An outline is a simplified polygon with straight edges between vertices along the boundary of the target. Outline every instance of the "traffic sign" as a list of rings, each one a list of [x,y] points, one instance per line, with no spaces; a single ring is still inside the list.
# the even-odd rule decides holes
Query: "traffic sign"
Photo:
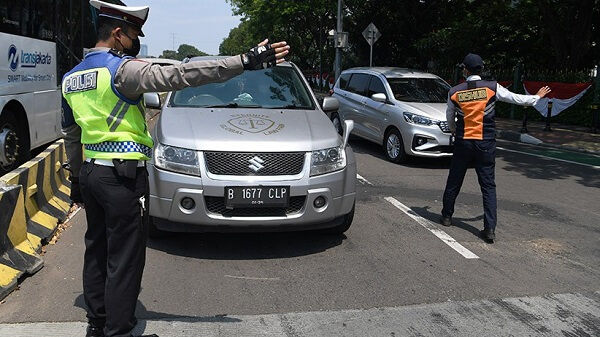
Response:
[[[381,36],[381,34],[377,28],[373,23],[370,23],[367,27],[362,33],[362,34],[369,44],[371,47]]]

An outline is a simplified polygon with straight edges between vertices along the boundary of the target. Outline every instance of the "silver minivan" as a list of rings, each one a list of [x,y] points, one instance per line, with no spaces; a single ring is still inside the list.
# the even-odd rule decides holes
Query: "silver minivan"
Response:
[[[353,134],[382,145],[386,156],[390,161],[398,163],[406,161],[409,156],[431,157],[435,158],[452,156],[451,134],[446,121],[447,96],[450,86],[436,75],[404,68],[374,67],[370,68],[354,68],[344,71],[334,86],[332,96],[339,100],[340,107],[338,112],[330,116],[338,132],[342,132],[343,120],[354,120]]]
[[[338,110],[338,100],[328,96],[320,106],[301,73],[294,64],[286,62],[275,67],[258,71],[249,71],[223,82],[188,88],[170,93],[152,133],[155,143],[153,160],[149,163],[151,234],[159,235],[161,231],[190,232],[261,231],[290,231],[321,228],[330,233],[342,233],[350,227],[353,219],[355,201],[356,165],[352,149],[346,146],[353,124],[350,120],[345,123],[345,135],[339,136],[325,112]],[[157,94],[145,94],[146,107],[161,108],[160,100]],[[218,57],[198,57],[191,60],[199,60]]]

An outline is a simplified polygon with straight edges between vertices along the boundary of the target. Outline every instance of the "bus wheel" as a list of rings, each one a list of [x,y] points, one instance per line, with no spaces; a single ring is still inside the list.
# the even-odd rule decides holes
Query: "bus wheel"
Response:
[[[0,116],[0,176],[6,174],[19,166],[23,162],[28,159],[29,152],[27,138],[27,133],[21,126],[18,121],[12,113],[5,110]]]

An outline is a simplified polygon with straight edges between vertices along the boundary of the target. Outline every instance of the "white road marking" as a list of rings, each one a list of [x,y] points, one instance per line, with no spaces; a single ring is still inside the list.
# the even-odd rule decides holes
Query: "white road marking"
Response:
[[[515,150],[505,148],[501,147],[497,147],[497,149],[505,151],[511,152],[528,155],[547,159],[553,160],[574,164],[591,167],[595,169],[600,169],[600,166],[596,166],[594,165],[576,162],[568,160],[551,157],[538,154],[531,153]]]
[[[359,174],[357,172],[357,178],[361,183],[373,186],[373,184]]]
[[[385,200],[389,202],[397,208],[399,209],[419,223],[422,226],[431,232],[445,243],[464,257],[468,259],[478,259],[479,257],[475,254],[470,251],[459,243],[453,238],[443,231],[430,221],[422,217],[415,212],[411,209],[399,201],[392,197],[385,197]]]
[[[251,280],[270,281],[278,281],[281,279],[279,278],[268,278],[254,277],[238,276],[228,275],[224,275],[224,277],[238,279]]]

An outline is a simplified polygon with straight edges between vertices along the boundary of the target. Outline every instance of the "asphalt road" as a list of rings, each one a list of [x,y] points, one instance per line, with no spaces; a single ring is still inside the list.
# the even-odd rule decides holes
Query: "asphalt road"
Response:
[[[147,261],[137,312],[140,322],[137,331],[158,332],[163,336],[431,336],[447,335],[480,336],[515,335],[600,336],[600,168],[567,153],[545,157],[539,149],[515,143],[499,142],[496,170],[499,211],[496,244],[486,244],[477,236],[483,221],[481,195],[474,170],[469,171],[456,205],[455,226],[448,228],[436,225],[450,160],[417,159],[406,165],[395,165],[384,160],[380,147],[355,138],[350,142],[356,154],[360,176],[355,219],[352,228],[342,237],[332,237],[313,233],[176,235],[149,242]],[[55,245],[47,247],[44,269],[22,281],[20,288],[0,304],[0,336],[81,336],[85,328],[81,278],[85,218],[83,211],[75,215]]]

